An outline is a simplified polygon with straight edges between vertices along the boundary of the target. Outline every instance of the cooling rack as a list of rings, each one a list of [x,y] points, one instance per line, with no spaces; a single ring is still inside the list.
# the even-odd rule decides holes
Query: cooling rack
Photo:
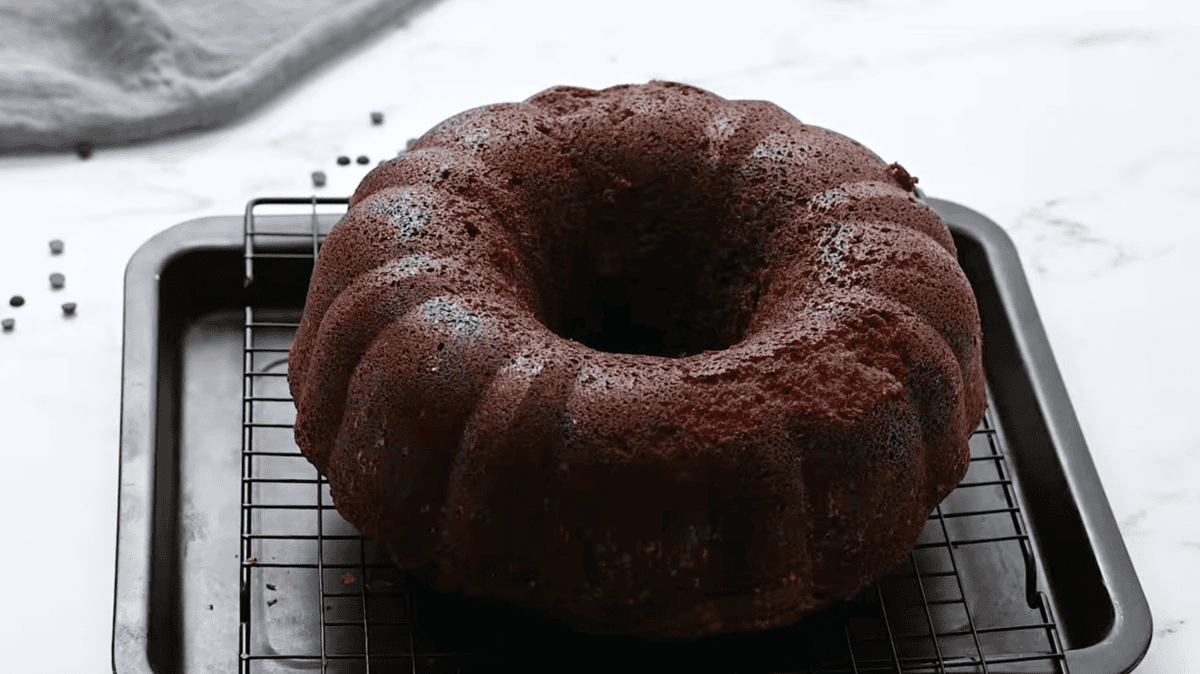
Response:
[[[302,456],[289,435],[262,431],[291,430],[295,411],[285,386],[287,346],[299,323],[260,316],[249,305],[245,309],[242,475],[242,635],[239,651],[243,672],[253,672],[253,663],[265,660],[290,663],[319,662],[323,671],[351,671],[350,662],[360,662],[364,672],[385,662],[430,665],[454,671],[467,660],[496,659],[496,652],[460,652],[418,648],[417,634],[433,628],[421,622],[419,602],[437,602],[437,596],[414,597],[389,564],[367,550],[371,543],[354,534],[328,532],[327,522],[336,517],[324,477]],[[937,671],[1015,671],[1004,665],[1042,663],[1048,671],[1067,671],[1057,626],[1045,595],[1037,589],[1036,563],[1006,461],[1006,450],[989,414],[972,437],[971,470],[950,499],[933,512],[921,540],[899,569],[861,595],[853,617],[820,641],[838,643],[843,652],[771,654],[769,667],[786,666],[796,672]],[[256,611],[264,609],[270,579],[310,573],[310,602],[316,604],[311,634],[291,640],[293,652],[266,652],[264,640],[255,641]],[[981,558],[998,558],[1008,554],[1018,555],[1024,568],[1008,567],[1023,581],[1027,612],[1008,612],[1002,621],[972,608],[962,570]],[[261,205],[301,205],[305,201],[272,199],[251,202],[245,218],[246,284],[253,284],[258,259],[316,259],[323,238],[314,199],[309,233],[275,232],[258,225],[254,212]],[[308,253],[256,253],[259,239],[303,236]],[[266,511],[315,512],[314,528],[297,532],[295,517],[257,518]],[[981,551],[968,560],[958,551],[968,546],[998,549]],[[385,619],[371,600],[393,602]],[[299,493],[308,490],[310,503],[297,503]],[[745,663],[755,669],[754,659],[769,659],[759,652]]]

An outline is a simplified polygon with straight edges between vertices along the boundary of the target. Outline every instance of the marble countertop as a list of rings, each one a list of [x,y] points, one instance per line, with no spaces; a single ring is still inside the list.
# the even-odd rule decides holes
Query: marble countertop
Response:
[[[311,171],[328,173],[321,195],[348,196],[370,166],[337,166],[337,155],[389,158],[422,132],[453,113],[485,103],[520,100],[557,83],[594,88],[659,79],[687,82],[728,98],[770,100],[810,123],[843,132],[915,174],[928,194],[971,206],[999,223],[1014,239],[1068,392],[1153,612],[1155,637],[1138,674],[1200,672],[1200,425],[1191,420],[1197,405],[1200,263],[1200,5],[1184,1],[1020,0],[984,4],[962,0],[748,0],[737,5],[701,0],[686,3],[622,0],[580,5],[549,0],[443,0],[423,5],[404,26],[331,63],[252,116],[225,128],[127,148],[100,149],[86,162],[73,155],[0,155],[0,296],[24,295],[25,307],[0,306],[0,317],[16,317],[16,329],[0,334],[0,448],[8,482],[0,492],[0,511],[7,512],[0,575],[9,579],[0,641],[8,670],[24,672],[111,672],[124,268],[132,253],[153,234],[194,217],[240,214],[251,197],[312,195]],[[66,288],[53,291],[46,278],[54,271],[66,274]],[[52,257],[46,243],[54,237],[66,241],[65,253]],[[64,319],[59,304],[77,302],[77,316]],[[385,124],[370,125],[368,112],[385,112]]]

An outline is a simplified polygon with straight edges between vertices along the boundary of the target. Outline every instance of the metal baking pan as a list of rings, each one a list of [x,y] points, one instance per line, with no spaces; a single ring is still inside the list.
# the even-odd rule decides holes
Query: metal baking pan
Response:
[[[981,311],[990,406],[987,417],[971,441],[973,462],[965,480],[932,515],[918,548],[884,580],[850,600],[790,627],[757,634],[715,637],[684,644],[656,644],[625,637],[585,635],[505,607],[434,593],[392,565],[335,513],[322,478],[299,454],[290,435],[293,410],[286,387],[286,350],[301,312],[319,240],[344,212],[345,199],[256,199],[243,217],[209,217],[182,223],[152,238],[135,253],[126,270],[119,511],[113,643],[113,671],[123,674],[218,672],[440,672],[516,670],[589,671],[665,670],[807,672],[1130,672],[1151,642],[1152,617],[1068,399],[1014,247],[1000,227],[974,211],[944,200],[927,200],[947,220]]]

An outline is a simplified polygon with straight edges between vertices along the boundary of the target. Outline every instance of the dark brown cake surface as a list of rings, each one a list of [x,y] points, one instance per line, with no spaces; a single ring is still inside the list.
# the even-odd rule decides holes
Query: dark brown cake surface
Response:
[[[680,638],[781,626],[875,581],[914,546],[931,511],[967,471],[969,438],[986,408],[978,309],[945,224],[911,192],[915,179],[844,136],[804,124],[768,101],[732,101],[684,84],[655,81],[598,90],[555,86],[524,101],[475,108],[436,126],[400,157],[373,170],[353,195],[349,212],[324,241],[290,358],[289,383],[297,405],[296,440],[307,457],[327,475],[339,513],[398,560],[445,591],[510,601],[589,631]]]

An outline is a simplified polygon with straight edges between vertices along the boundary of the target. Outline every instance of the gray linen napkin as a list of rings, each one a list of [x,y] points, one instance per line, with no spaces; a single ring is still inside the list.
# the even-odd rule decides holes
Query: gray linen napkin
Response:
[[[383,29],[397,25],[422,2],[415,0],[0,0],[0,152],[22,149],[69,149],[83,142],[98,146],[128,143],[182,130],[211,127],[229,122],[249,112],[328,59],[359,44]]]

